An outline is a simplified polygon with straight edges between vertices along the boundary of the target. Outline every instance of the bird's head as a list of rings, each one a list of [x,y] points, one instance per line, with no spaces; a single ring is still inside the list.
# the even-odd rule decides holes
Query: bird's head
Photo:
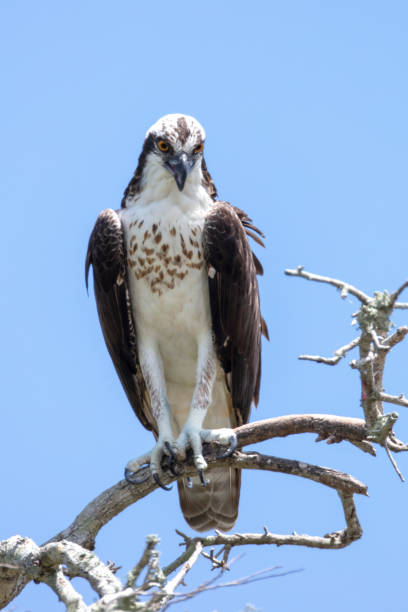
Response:
[[[161,185],[164,190],[172,189],[172,185],[176,186],[181,193],[184,189],[186,184],[192,187],[202,185],[212,198],[216,198],[216,190],[205,164],[203,153],[205,137],[205,130],[196,119],[190,116],[179,114],[169,114],[161,118],[147,131],[143,147],[135,173],[125,192],[122,202],[122,206],[126,206],[126,201],[131,200],[147,187],[151,187],[156,195]]]
[[[169,114],[159,119],[147,132],[143,149],[146,153],[146,164],[161,165],[174,179],[179,190],[182,191],[189,175],[195,168],[199,169],[201,165],[205,138],[205,131],[198,121],[190,116],[178,114]]]

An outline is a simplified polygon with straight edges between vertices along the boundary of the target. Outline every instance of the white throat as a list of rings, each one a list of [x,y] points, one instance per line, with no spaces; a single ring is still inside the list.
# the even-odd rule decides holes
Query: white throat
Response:
[[[207,208],[213,202],[203,185],[203,177],[200,160],[198,160],[187,177],[183,190],[179,191],[175,180],[171,173],[164,167],[162,162],[155,154],[150,154],[147,159],[143,174],[140,192],[134,197],[128,199],[126,203],[127,207],[131,207],[135,205],[147,205],[165,200],[170,201],[174,205],[178,206],[183,210],[199,207]]]

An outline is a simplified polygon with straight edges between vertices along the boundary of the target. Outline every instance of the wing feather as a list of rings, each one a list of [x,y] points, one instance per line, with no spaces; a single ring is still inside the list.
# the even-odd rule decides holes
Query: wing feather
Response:
[[[136,329],[131,308],[128,281],[124,236],[119,216],[113,209],[106,209],[99,215],[89,240],[85,269],[86,283],[88,288],[89,267],[93,266],[94,290],[99,318],[105,341],[116,370],[134,411],[144,426],[148,429],[155,429],[151,415],[150,402],[138,359]]]
[[[227,385],[231,392],[233,408],[239,425],[248,421],[251,403],[258,403],[261,371],[261,334],[268,335],[267,328],[260,311],[259,294],[256,273],[262,273],[262,266],[251,250],[247,237],[247,234],[264,246],[258,235],[263,237],[262,232],[252,224],[252,220],[242,211],[225,202],[215,202],[206,219],[204,230],[204,248],[209,274],[209,288],[213,330],[218,357],[226,375]]]

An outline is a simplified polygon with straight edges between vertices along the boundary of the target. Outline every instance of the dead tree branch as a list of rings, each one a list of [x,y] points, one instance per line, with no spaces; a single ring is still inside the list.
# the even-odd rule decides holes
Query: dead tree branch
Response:
[[[368,438],[368,432],[363,419],[347,418],[330,415],[290,415],[247,424],[236,429],[239,448],[252,444],[274,438],[303,433],[313,433],[318,435],[318,440],[326,440],[330,443],[345,440],[357,445],[361,445],[372,448]],[[123,480],[105,491],[87,505],[76,518],[71,525],[52,538],[47,544],[64,540],[89,550],[93,550],[96,536],[102,527],[127,507],[148,495],[157,488],[157,484],[151,478],[136,487]],[[346,474],[318,466],[254,453],[235,452],[230,458],[218,459],[219,450],[215,444],[205,448],[205,456],[209,466],[209,475],[212,467],[226,464],[244,469],[259,469],[290,474],[310,479],[335,489],[344,497],[355,494],[366,494],[365,486]],[[23,572],[20,564],[0,559],[2,570],[0,577],[0,605],[4,607],[16,596],[33,577],[28,572]],[[262,543],[286,544],[308,546],[315,546],[320,540],[313,536],[304,536],[300,537],[275,535],[271,540],[262,540]],[[156,542],[151,541],[151,546],[147,545],[145,553],[128,578],[126,593],[132,591],[132,586],[149,561],[149,552],[154,549]],[[359,531],[348,528],[347,532],[337,539],[322,538],[323,547],[339,548],[339,542],[345,546],[354,539],[348,535]],[[191,551],[164,569],[164,576],[168,575],[188,560]],[[180,477],[185,477],[196,472],[190,456]],[[165,473],[162,480],[167,485],[177,478],[169,473]],[[254,543],[250,537],[248,543]]]
[[[263,533],[244,533],[224,534],[218,531],[212,536],[192,538],[180,532],[186,550],[173,564],[162,570],[158,563],[159,555],[155,548],[158,542],[157,536],[149,536],[144,554],[124,587],[109,567],[104,565],[95,554],[65,540],[39,547],[30,539],[15,536],[0,543],[0,562],[15,567],[28,581],[32,579],[48,584],[67,607],[68,612],[111,612],[127,610],[161,610],[175,597],[175,590],[182,582],[186,574],[197,561],[205,547],[223,547],[219,554],[236,546],[253,545],[288,545],[327,549],[343,548],[362,536],[362,531],[355,508],[353,493],[366,494],[366,486],[346,474],[324,468],[265,456],[254,453],[248,456],[244,453],[237,453],[240,458],[239,466],[263,469],[273,471],[282,471],[285,466],[288,473],[306,477],[336,489],[339,494],[346,522],[346,528],[320,537],[294,533],[289,535],[271,534],[265,526]],[[87,607],[82,598],[64,576],[63,565],[71,576],[80,576],[88,580],[101,599]],[[220,559],[213,555],[207,555],[213,566],[225,567],[225,556]],[[143,566],[149,565],[145,580],[139,588],[136,584]],[[167,576],[181,567],[172,580],[166,580]],[[141,603],[140,597],[150,595],[150,600]]]
[[[335,352],[335,357],[327,358],[318,356],[302,355],[299,359],[306,359],[330,365],[336,365],[344,354],[353,348],[359,347],[359,359],[351,361],[350,366],[359,372],[361,383],[361,402],[368,431],[368,438],[384,447],[398,475],[403,478],[390,451],[399,452],[408,450],[408,445],[403,443],[396,438],[392,427],[398,417],[397,412],[386,415],[384,411],[383,402],[391,403],[408,408],[408,403],[403,394],[396,396],[385,393],[383,387],[383,379],[386,359],[391,349],[404,339],[408,332],[408,326],[399,327],[394,333],[389,333],[393,323],[390,318],[395,308],[405,308],[405,305],[396,301],[404,289],[408,288],[408,281],[404,282],[397,290],[390,294],[386,292],[375,292],[372,298],[345,282],[317,275],[307,272],[301,266],[294,270],[286,270],[285,275],[296,276],[309,280],[326,283],[341,289],[343,298],[349,293],[355,296],[362,303],[360,308],[353,316],[361,329],[361,334],[347,345]]]
[[[370,298],[366,294],[348,283],[336,279],[307,272],[304,270],[304,266],[298,266],[295,270],[291,269],[285,270],[285,274],[289,276],[296,276],[307,280],[324,283],[327,283],[335,287],[340,290],[342,299],[345,299],[348,294],[354,295],[358,299],[364,304],[369,304]]]
[[[307,360],[314,361],[320,363],[324,363],[328,365],[335,365],[350,351],[354,348],[359,345],[360,337],[354,339],[346,345],[336,350],[334,353],[335,356],[330,358],[325,358],[320,356],[304,355],[300,355],[298,358],[301,360]]]

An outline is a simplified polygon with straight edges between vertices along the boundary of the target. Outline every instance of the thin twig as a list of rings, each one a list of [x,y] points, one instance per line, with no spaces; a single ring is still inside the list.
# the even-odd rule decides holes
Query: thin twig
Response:
[[[198,593],[202,592],[207,586],[212,585],[216,582],[223,576],[225,572],[225,567],[216,574],[214,576],[197,587],[194,590],[187,593],[180,594],[176,593],[173,599],[167,602],[163,608],[163,612],[166,610],[173,604],[179,603],[181,597],[188,599],[194,597],[196,592]],[[230,560],[230,565],[242,558],[243,554],[237,556]],[[222,550],[218,553],[219,555]]]
[[[407,280],[394,292],[390,295],[391,301],[391,305],[395,307],[397,307],[395,305],[396,301],[400,295],[404,290],[404,289],[408,287],[408,280]]]
[[[344,300],[348,294],[352,294],[364,304],[369,304],[370,298],[364,293],[350,284],[340,280],[311,273],[304,271],[304,266],[298,266],[296,270],[292,269],[286,269],[285,274],[289,276],[294,276],[303,278],[307,280],[329,284],[338,288],[341,292],[341,296]]]
[[[300,360],[308,360],[329,365],[336,365],[349,351],[358,346],[361,336],[359,336],[351,341],[346,345],[338,349],[334,353],[335,357],[326,358],[321,356],[305,355],[301,355],[297,358]]]
[[[248,584],[259,581],[285,576],[304,571],[301,569],[290,570],[272,574],[270,573],[275,571],[281,567],[275,565],[275,567],[267,568],[241,578],[221,584],[212,584],[223,574],[221,573],[210,583],[210,581],[204,583],[195,589],[187,593],[180,594],[176,594],[173,600],[167,604],[166,609],[173,604],[176,604],[194,597],[201,593],[222,588],[240,586],[238,585]]]
[[[384,442],[384,447],[391,462],[395,470],[402,482],[406,482],[402,474],[399,469],[397,464],[391,453],[389,448],[387,438]]]

